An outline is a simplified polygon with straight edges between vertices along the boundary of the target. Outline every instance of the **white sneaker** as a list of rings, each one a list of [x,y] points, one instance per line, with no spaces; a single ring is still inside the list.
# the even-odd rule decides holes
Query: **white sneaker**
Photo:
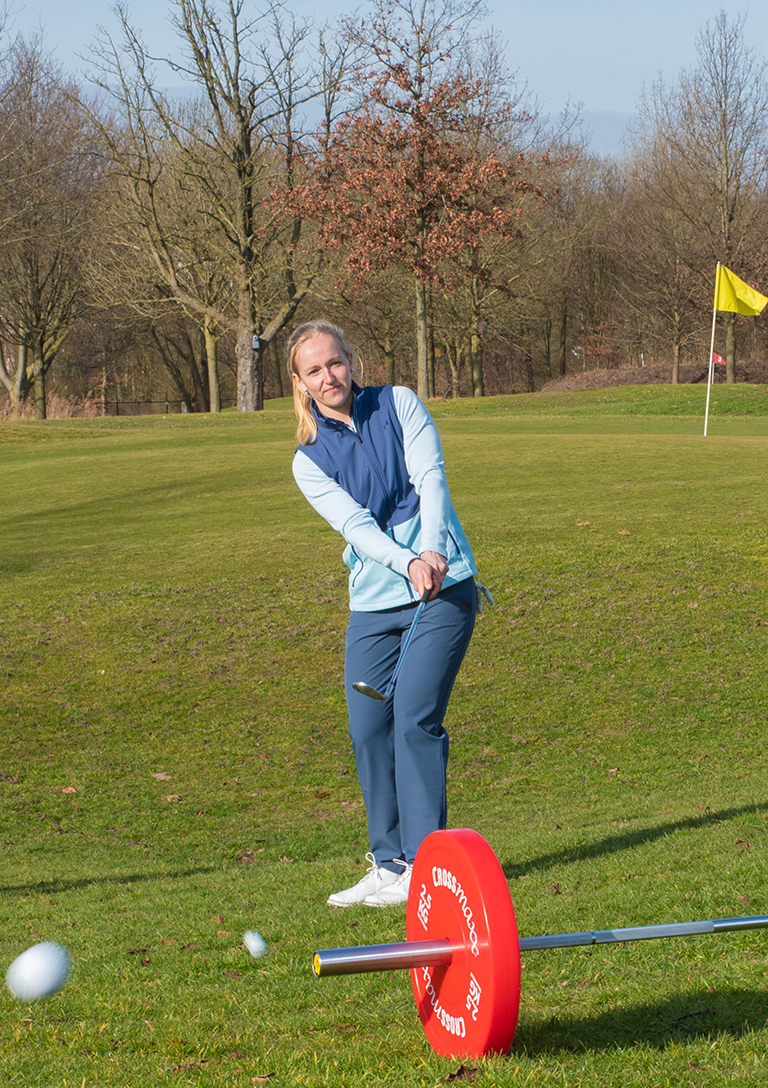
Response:
[[[401,862],[405,867],[404,871],[392,882],[379,891],[369,895],[364,900],[364,905],[370,907],[384,907],[403,904],[407,902],[410,886],[412,866]]]
[[[398,874],[377,865],[373,854],[369,852],[366,857],[370,864],[369,870],[358,883],[349,888],[333,894],[327,899],[327,905],[335,907],[347,907],[356,903],[361,903],[369,896],[373,896],[401,878]]]

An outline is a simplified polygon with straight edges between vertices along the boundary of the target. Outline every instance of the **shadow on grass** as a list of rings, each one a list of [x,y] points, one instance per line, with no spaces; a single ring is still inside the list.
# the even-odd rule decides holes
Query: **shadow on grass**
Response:
[[[537,1023],[533,1017],[520,1023],[514,1039],[511,1055],[534,1057],[549,1053],[621,1050],[642,1045],[660,1048],[717,1035],[727,1035],[738,1038],[752,1031],[764,1029],[768,1012],[768,993],[734,989],[727,993],[713,993],[701,990],[687,995],[676,995],[668,999],[615,1009],[593,1016],[572,1019],[559,1015]]]
[[[750,813],[759,814],[768,809],[768,802],[764,807],[753,803],[742,807],[725,809],[715,812],[707,811],[702,816],[661,824],[655,827],[642,829],[609,837],[594,843],[573,845],[523,862],[502,862],[502,868],[507,879],[519,878],[536,871],[567,863],[591,860],[646,845],[677,831],[695,829],[714,825]]]
[[[71,890],[102,884],[119,885],[162,880],[176,880],[219,871],[215,865],[175,871],[133,874],[127,875],[114,875],[66,880],[67,879],[55,879],[25,884],[0,886],[0,894],[58,894]]]

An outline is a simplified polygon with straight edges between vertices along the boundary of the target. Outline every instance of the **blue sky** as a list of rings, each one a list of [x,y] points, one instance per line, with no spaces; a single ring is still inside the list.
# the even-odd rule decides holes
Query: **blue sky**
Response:
[[[592,130],[594,149],[606,154],[618,150],[621,131],[631,115],[643,84],[651,84],[661,73],[667,81],[674,81],[680,69],[695,63],[695,40],[704,23],[724,8],[732,18],[745,13],[747,37],[759,52],[768,54],[768,3],[736,4],[727,0],[644,0],[641,4],[620,0],[487,0],[491,23],[508,43],[508,63],[548,111],[555,114],[569,101],[582,104],[584,119]],[[57,0],[14,0],[16,30],[27,33],[42,24],[47,45],[68,69],[85,67],[78,54],[86,54],[97,25],[115,28],[112,0],[79,0],[73,5]],[[134,24],[139,27],[150,50],[160,53],[171,47],[174,39],[168,23],[169,0],[125,0]],[[286,0],[286,6],[300,17],[329,19],[365,6],[342,0]]]

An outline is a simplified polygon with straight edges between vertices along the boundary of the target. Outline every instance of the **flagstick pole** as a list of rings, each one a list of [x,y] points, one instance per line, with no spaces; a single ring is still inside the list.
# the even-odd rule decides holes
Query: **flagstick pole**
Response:
[[[708,379],[705,416],[704,429],[704,437],[707,436],[708,417],[710,398],[710,393],[713,376],[714,339],[715,335],[718,293],[721,264],[718,261],[716,271],[716,277],[713,312]]]

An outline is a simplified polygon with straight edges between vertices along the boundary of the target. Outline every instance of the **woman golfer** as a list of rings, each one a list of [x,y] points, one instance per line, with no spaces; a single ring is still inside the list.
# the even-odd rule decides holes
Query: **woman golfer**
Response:
[[[328,905],[343,907],[360,902],[376,908],[407,902],[411,869],[419,845],[428,834],[447,825],[446,774],[449,744],[443,721],[451,690],[472,634],[476,611],[475,566],[472,551],[450,501],[438,432],[424,405],[408,387],[360,387],[353,379],[356,350],[346,344],[342,330],[322,320],[297,327],[288,343],[288,365],[293,381],[299,445],[292,464],[296,483],[311,504],[347,541],[343,559],[349,568],[350,619],[347,631],[345,670],[349,728],[368,819],[370,869],[356,885],[329,896]],[[361,681],[384,693],[399,656],[402,643],[423,595],[428,598],[391,696],[381,702],[357,691],[352,684]]]

